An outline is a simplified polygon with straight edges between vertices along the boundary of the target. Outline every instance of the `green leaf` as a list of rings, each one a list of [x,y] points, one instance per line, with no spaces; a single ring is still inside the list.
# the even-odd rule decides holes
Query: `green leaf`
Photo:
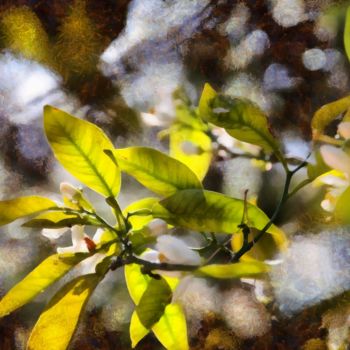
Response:
[[[20,197],[8,200],[0,201],[0,225],[5,225],[17,219],[40,212],[46,210],[57,207],[56,203],[51,200],[50,199],[38,196],[28,196],[24,197]]]
[[[187,328],[185,316],[182,309],[180,305],[172,303],[166,306],[164,314],[158,322],[154,325],[152,329],[154,333],[157,338],[167,350],[187,350],[189,349],[187,332]]]
[[[157,198],[148,197],[150,198],[145,198],[138,201],[132,203],[123,210],[123,214],[125,217],[129,214],[142,210],[147,209],[151,211],[152,208],[154,204],[158,202]],[[132,226],[133,230],[139,230],[146,226],[149,222],[153,220],[153,219],[152,215],[133,215],[129,217],[129,221]]]
[[[59,162],[74,176],[87,186],[106,197],[115,196],[119,193],[121,180],[120,179],[120,172],[118,167],[113,168],[110,160],[103,151],[107,149],[114,149],[113,145],[103,131],[95,125],[84,120],[76,118],[60,110],[50,106],[45,106],[44,111],[44,126],[47,138],[54,153]]]
[[[334,213],[336,220],[343,224],[348,225],[350,224],[350,209],[349,205],[350,197],[350,187],[349,187],[341,194],[336,203],[336,207]]]
[[[331,170],[331,168],[330,167],[326,165],[321,154],[319,150],[315,150],[315,163],[308,163],[307,168],[308,179],[313,180],[325,173]]]
[[[165,308],[171,301],[172,296],[172,292],[170,287],[168,283],[162,278],[158,279],[151,279],[148,285],[146,290],[142,296],[136,308],[137,314],[141,322],[145,328],[150,329],[161,317],[164,313]]]
[[[49,257],[40,264],[21,281],[17,284],[4,296],[0,302],[0,318],[8,314],[29,302],[49,286],[65,275],[69,270],[86,257],[86,253],[85,255],[76,256],[71,259],[63,259],[57,254]]]
[[[121,169],[133,177],[150,190],[160,195],[167,196],[181,189],[194,188],[200,188],[202,187],[200,182],[194,173],[185,165],[177,160],[172,158],[161,152],[151,148],[143,147],[131,147],[126,149],[115,150],[111,152],[107,152],[111,157],[116,159]]]
[[[127,287],[131,298],[136,305],[138,304],[142,296],[147,288],[151,278],[147,275],[141,273],[141,266],[137,264],[130,264],[125,266],[124,270]]]
[[[343,98],[325,105],[316,111],[312,119],[311,124],[313,131],[313,137],[317,139],[318,136],[322,134],[325,128],[336,118],[350,108],[350,96],[348,96]]]
[[[274,152],[279,159],[283,159],[278,142],[271,133],[269,128],[268,119],[264,113],[255,104],[248,100],[237,98],[231,98],[219,95],[211,101],[211,112],[207,120],[217,126],[225,128],[228,133],[235,138],[241,141],[253,144],[262,147],[267,153]]]
[[[170,156],[180,161],[189,167],[198,177],[201,181],[205,176],[211,163],[212,155],[212,143],[210,137],[204,132],[200,130],[196,130],[185,126],[178,126],[180,127],[171,128],[169,142]]]
[[[198,109],[200,115],[205,121],[211,114],[211,103],[214,98],[217,97],[217,92],[212,88],[210,84],[206,83],[204,86],[200,99]]]
[[[201,267],[196,271],[202,274],[212,277],[222,279],[238,278],[251,277],[255,277],[269,271],[269,267],[265,263],[256,261],[257,262],[242,262],[231,264],[214,264]]]
[[[134,311],[131,318],[130,325],[129,329],[131,342],[132,344],[132,348],[136,347],[136,346],[150,331],[150,330],[144,327],[139,318],[136,311]]]
[[[41,350],[45,349],[56,350],[66,350],[72,338],[77,326],[81,314],[88,300],[101,278],[101,277],[94,274],[89,275],[80,276],[69,283],[58,292],[49,303],[39,318],[29,338],[27,346],[27,350]]]
[[[52,212],[47,212],[39,215],[28,221],[21,226],[27,227],[48,228],[57,228],[70,227],[74,225],[85,225],[89,224],[89,218],[85,217],[81,217],[77,215],[71,214],[67,214],[61,211],[50,211]]]
[[[202,190],[182,190],[161,201],[153,207],[153,215],[166,221],[171,224],[198,231],[227,233],[231,234],[237,232],[237,226],[241,223],[245,206],[243,200],[232,198],[219,193]],[[248,223],[250,227],[261,229],[266,225],[269,219],[264,212],[252,204],[247,203],[247,211]],[[269,228],[268,232],[273,231]]]
[[[346,16],[344,32],[344,45],[346,54],[349,61],[350,61],[350,6],[349,6],[346,11]]]

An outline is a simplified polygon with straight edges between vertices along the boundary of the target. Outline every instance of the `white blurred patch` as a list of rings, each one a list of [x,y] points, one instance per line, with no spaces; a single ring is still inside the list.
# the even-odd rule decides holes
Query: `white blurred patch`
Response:
[[[243,97],[248,99],[257,104],[264,112],[268,114],[274,111],[280,107],[283,102],[280,97],[276,94],[269,92],[265,91],[262,87],[261,82],[251,75],[246,73],[238,73],[226,83],[223,89],[224,93],[232,97]]]
[[[239,338],[245,339],[262,336],[270,330],[271,325],[270,316],[263,304],[257,301],[252,291],[246,290],[240,287],[234,287],[230,290],[225,292],[221,297],[222,303],[222,315],[227,324]]]
[[[327,59],[326,55],[324,51],[318,48],[314,48],[305,51],[302,56],[302,61],[306,69],[310,70],[311,71],[315,71],[323,69],[326,65],[327,63]]]
[[[280,25],[284,27],[292,27],[296,25],[301,22],[305,21],[309,18],[305,12],[305,5],[303,0],[270,0],[273,5],[272,14],[275,21]]]
[[[264,54],[270,44],[268,36],[265,31],[259,30],[255,30],[250,33],[235,47],[231,48],[226,59],[229,66],[234,69],[243,69],[247,67],[254,59]]]
[[[237,157],[233,159],[224,161],[222,164],[222,171],[223,175],[222,192],[225,194],[234,198],[238,198],[243,199],[245,190],[248,190],[248,198],[251,198],[257,196],[262,184],[262,174],[260,169],[253,166],[251,160],[246,158]]]
[[[75,111],[78,105],[77,101],[72,98],[67,96],[60,88],[62,81],[61,77],[46,67],[36,62],[6,52],[0,55],[0,94],[2,97],[0,100],[0,110],[3,110],[8,118],[15,124],[31,124],[35,120],[42,117],[43,109],[43,105],[50,104],[69,112]]]
[[[301,160],[305,160],[311,151],[311,147],[310,143],[300,138],[297,132],[288,131],[290,132],[286,132],[280,137],[283,141],[283,145],[285,149],[285,156],[293,158],[297,158]]]
[[[291,77],[289,71],[287,67],[281,64],[273,63],[265,70],[263,81],[264,88],[268,91],[282,90],[294,88],[298,83],[302,79],[294,77]]]
[[[344,232],[337,231],[324,231],[318,235],[297,236],[292,240],[288,249],[281,257],[283,263],[272,268],[271,277],[277,303],[281,311],[286,314],[290,315],[301,310],[342,293],[350,288],[350,240],[348,232]]]
[[[248,7],[243,3],[238,3],[232,12],[229,18],[225,23],[221,24],[218,28],[221,34],[228,36],[232,44],[236,44],[247,32],[247,23],[250,17],[250,12]]]

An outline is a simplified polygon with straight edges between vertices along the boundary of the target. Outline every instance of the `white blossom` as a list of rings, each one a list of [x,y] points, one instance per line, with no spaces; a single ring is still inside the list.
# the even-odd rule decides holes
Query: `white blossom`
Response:
[[[178,238],[168,235],[162,235],[157,238],[156,248],[161,254],[161,261],[162,258],[166,261],[173,263],[181,264],[194,265],[200,265],[201,261],[200,255],[196,252],[192,250],[187,246],[185,242]]]
[[[78,189],[74,187],[74,186],[67,182],[62,182],[60,185],[60,191],[63,196],[70,200],[74,199],[74,196],[78,193]]]
[[[326,164],[332,168],[340,171],[345,173],[348,176],[350,173],[350,156],[342,150],[339,148],[333,146],[327,145],[323,145],[320,149],[321,154]]]
[[[345,139],[349,139],[350,137],[350,122],[343,122],[338,125],[338,134],[344,138]]]
[[[42,235],[51,240],[55,240],[59,238],[70,229],[67,227],[62,227],[64,228],[59,228],[55,229],[45,228],[41,231]]]

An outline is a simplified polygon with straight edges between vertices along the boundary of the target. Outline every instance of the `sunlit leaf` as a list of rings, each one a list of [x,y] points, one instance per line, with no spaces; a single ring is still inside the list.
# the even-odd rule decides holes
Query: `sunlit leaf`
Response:
[[[45,106],[44,111],[44,124],[46,135],[56,157],[59,161],[70,173],[87,186],[106,197],[115,196],[119,193],[120,185],[120,172],[117,166],[114,167],[110,160],[103,151],[107,149],[114,149],[113,145],[103,131],[95,125],[86,121],[72,116],[60,110],[50,106]]]
[[[31,272],[21,281],[12,288],[0,301],[0,318],[8,314],[29,302],[49,286],[66,274],[69,270],[86,257],[86,255],[74,256],[70,259],[62,259],[57,255],[52,255],[44,261]]]
[[[151,210],[153,206],[158,200],[157,198],[153,198],[149,197],[151,198],[145,198],[130,204],[130,205],[126,207],[123,211],[123,215],[126,216],[131,213],[139,211],[145,209]],[[146,225],[153,219],[152,215],[132,215],[134,216],[130,216],[128,220],[131,224],[133,228],[133,230],[137,230],[141,229]]]
[[[238,278],[251,277],[256,277],[260,275],[269,271],[268,265],[264,264],[266,263],[255,261],[257,262],[242,262],[231,264],[214,264],[201,267],[196,271],[207,276],[222,279]]]
[[[344,43],[345,51],[347,55],[349,62],[350,60],[350,5],[347,9],[346,14],[345,26],[344,31]]]
[[[153,215],[166,221],[171,224],[187,228],[198,231],[210,232],[235,233],[242,220],[244,208],[244,201],[239,199],[235,199],[216,192],[197,190],[183,190],[161,201],[153,207]],[[261,229],[266,225],[269,219],[264,212],[248,202],[247,207],[247,215],[250,227]],[[268,232],[272,231],[269,228]]]
[[[51,211],[39,215],[28,221],[21,226],[28,227],[51,228],[57,228],[70,227],[74,225],[85,225],[89,224],[89,219],[86,217],[81,217],[77,215],[71,214],[67,214],[61,211]]]
[[[28,196],[24,197],[20,197],[8,200],[0,201],[0,225],[5,225],[17,219],[43,211],[49,209],[57,207],[56,203],[51,200],[50,199],[38,196]]]
[[[342,113],[344,113],[350,106],[350,96],[347,96],[338,100],[325,105],[318,109],[314,115],[312,119],[311,124],[313,130],[313,134],[314,138],[316,138],[323,133],[324,129],[336,118]]]
[[[173,128],[170,130],[169,141],[170,156],[180,161],[188,166],[198,177],[201,181],[205,177],[210,165],[212,157],[212,143],[210,138],[207,134],[200,130],[196,130],[185,126]]]
[[[78,277],[63,287],[53,298],[49,303],[39,318],[30,336],[27,347],[28,350],[41,350],[45,349],[56,350],[66,350],[76,329],[80,316],[88,300],[101,278],[100,276],[92,274]]]
[[[155,323],[159,321],[164,312],[165,308],[170,302],[172,297],[172,293],[171,289],[169,285],[163,278],[157,279],[152,278],[149,282],[146,290],[143,294],[136,308],[137,314],[141,322],[145,328],[150,329]]]
[[[141,266],[137,264],[130,264],[125,266],[124,270],[127,287],[131,298],[136,305],[138,304],[142,296],[146,290],[148,286],[150,280],[149,276],[141,273]]]
[[[181,189],[194,188],[201,188],[201,184],[196,175],[185,165],[177,160],[172,158],[161,152],[147,147],[132,147],[128,148],[115,150],[111,153],[117,161],[121,169],[133,177],[150,190],[158,194],[165,196],[172,194]]]
[[[154,333],[157,338],[167,350],[187,350],[189,349],[187,332],[187,328],[185,316],[182,309],[180,305],[173,303],[166,305],[164,314],[157,324],[155,324],[152,329]]]
[[[131,342],[132,344],[132,348],[133,348],[151,331],[145,327],[144,327],[139,318],[136,311],[134,311],[131,318],[130,325],[129,329]]]
[[[206,120],[211,114],[211,102],[216,96],[217,98],[217,92],[212,88],[210,84],[206,83],[204,86],[200,99],[198,109],[199,113],[202,118]]]

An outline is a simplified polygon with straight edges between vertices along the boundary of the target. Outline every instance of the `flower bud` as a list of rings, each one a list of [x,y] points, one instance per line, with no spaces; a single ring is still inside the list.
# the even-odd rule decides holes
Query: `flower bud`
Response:
[[[147,226],[149,230],[151,235],[155,237],[162,235],[167,233],[168,228],[167,224],[164,220],[160,219],[155,219],[151,221],[150,221],[148,225]]]
[[[67,182],[62,182],[60,185],[60,191],[63,196],[70,200],[73,200],[75,195],[79,193],[79,190],[69,183]]]

